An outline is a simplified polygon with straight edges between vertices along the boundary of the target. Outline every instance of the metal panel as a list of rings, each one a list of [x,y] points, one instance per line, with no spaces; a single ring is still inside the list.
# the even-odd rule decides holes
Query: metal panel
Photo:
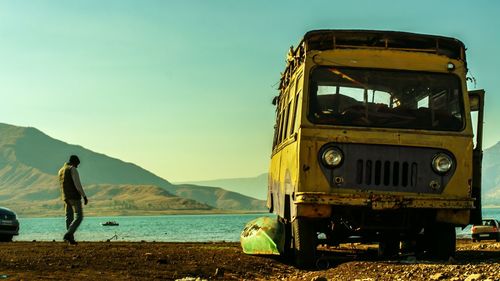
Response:
[[[320,150],[318,157],[323,172],[330,184],[331,188],[348,188],[365,191],[391,191],[438,194],[442,193],[454,172],[456,167],[456,162],[448,173],[441,175],[434,172],[431,165],[433,157],[439,153],[446,153],[454,159],[454,155],[444,149],[429,148],[409,147],[386,145],[350,144],[342,143],[329,143]],[[340,166],[332,169],[324,165],[321,160],[321,156],[324,150],[332,146],[340,148],[344,154],[344,160]]]

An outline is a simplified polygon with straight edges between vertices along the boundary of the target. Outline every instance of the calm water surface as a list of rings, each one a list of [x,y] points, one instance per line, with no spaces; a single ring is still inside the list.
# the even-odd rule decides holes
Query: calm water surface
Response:
[[[214,215],[176,215],[154,216],[129,216],[107,217],[85,217],[75,236],[76,240],[87,241],[104,241],[108,239],[123,241],[139,241],[143,240],[151,241],[193,242],[216,241],[239,241],[239,236],[246,223],[255,218],[263,216],[269,216],[273,214],[236,214]],[[13,239],[19,241],[44,241],[61,240],[65,230],[65,220],[62,216],[55,218],[20,218],[20,234]],[[114,221],[118,222],[120,226],[102,226],[101,222]]]
[[[219,241],[239,241],[239,236],[246,223],[255,218],[263,216],[274,216],[265,212],[264,214],[237,214],[215,215],[176,215],[154,216],[130,216],[108,217],[86,217],[76,234],[76,239],[82,241],[103,241],[110,239],[118,241],[149,241],[194,242]],[[55,218],[20,218],[20,234],[13,239],[20,241],[44,241],[61,240],[65,230],[65,221],[63,216]],[[496,209],[483,209],[483,218],[495,218],[500,220],[500,208]],[[470,236],[470,225],[463,230],[457,227],[457,235],[463,237]],[[101,223],[108,221],[117,221],[120,226],[102,226]]]

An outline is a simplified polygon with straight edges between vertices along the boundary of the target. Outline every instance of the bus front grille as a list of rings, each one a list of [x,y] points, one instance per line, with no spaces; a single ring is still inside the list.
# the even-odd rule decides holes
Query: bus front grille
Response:
[[[417,185],[417,179],[418,165],[414,162],[405,162],[382,160],[374,160],[358,159],[356,167],[356,183],[360,185],[371,186],[391,186],[414,187]]]
[[[449,151],[438,148],[412,147],[393,145],[382,145],[347,143],[326,143],[323,148],[336,147],[343,152],[344,158],[340,165],[333,168],[324,165],[322,159],[319,157],[320,166],[332,189],[354,189],[359,191],[374,192],[378,191],[391,192],[430,193],[438,194],[442,192],[455,172],[456,164],[447,174],[438,174],[433,171],[431,163],[435,155],[439,153],[445,153],[452,155]],[[323,151],[319,150],[320,157]]]

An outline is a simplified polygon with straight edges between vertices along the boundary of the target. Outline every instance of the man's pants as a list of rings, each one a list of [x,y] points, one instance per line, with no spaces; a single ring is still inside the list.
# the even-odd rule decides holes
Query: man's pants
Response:
[[[82,204],[81,200],[77,200],[67,199],[65,200],[66,222],[66,227],[67,231],[65,235],[65,237],[73,237],[74,234],[77,229],[81,223],[83,219],[83,213]]]

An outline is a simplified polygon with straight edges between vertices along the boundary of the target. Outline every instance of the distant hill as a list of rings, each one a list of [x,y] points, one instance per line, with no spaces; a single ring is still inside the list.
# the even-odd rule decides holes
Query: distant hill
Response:
[[[73,145],[51,138],[35,128],[19,127],[0,123],[0,205],[16,206],[16,210],[22,209],[24,213],[37,213],[37,208],[48,212],[57,206],[61,206],[59,199],[59,189],[56,175],[58,170],[71,154],[77,154],[83,162],[78,168],[86,191],[92,204],[88,206],[88,212],[120,214],[120,213],[167,212],[184,211],[195,212],[199,211],[230,210],[252,211],[264,210],[265,203],[259,200],[214,187],[182,186],[177,186],[136,165],[89,150],[77,145]],[[212,198],[210,204],[198,202],[195,198],[208,197]]]
[[[267,198],[268,173],[264,173],[255,177],[241,178],[220,179],[212,180],[200,181],[184,182],[181,184],[192,184],[206,186],[210,186],[219,187],[231,191],[262,200],[266,200]]]
[[[194,199],[199,202],[221,209],[232,210],[239,210],[241,205],[250,206],[249,208],[251,209],[268,210],[263,208],[262,209],[264,201],[260,200],[255,200],[254,198],[243,195],[239,193],[228,191],[224,189],[215,187],[202,186],[185,184],[176,185],[176,195],[183,197]]]

